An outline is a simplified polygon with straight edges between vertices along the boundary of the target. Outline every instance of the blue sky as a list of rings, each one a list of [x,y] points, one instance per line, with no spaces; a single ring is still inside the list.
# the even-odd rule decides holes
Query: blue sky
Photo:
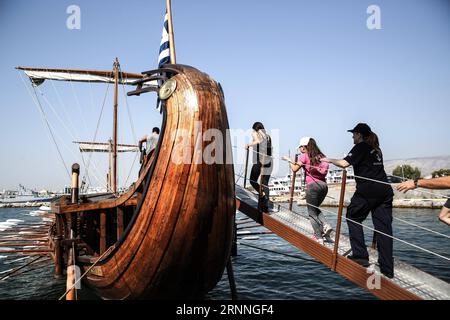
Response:
[[[359,122],[367,122],[379,136],[385,159],[450,155],[450,2],[437,0],[355,1],[287,1],[242,1],[172,0],[177,63],[189,64],[209,74],[223,85],[230,124],[234,129],[248,129],[254,121],[262,121],[268,129],[278,129],[280,138],[277,150],[282,155],[294,149],[300,137],[305,135],[315,137],[323,151],[330,157],[342,157],[352,146],[351,135],[345,131]],[[16,188],[19,182],[33,188],[60,188],[70,182],[38,112],[14,66],[66,67],[110,70],[114,57],[119,57],[123,71],[139,72],[156,67],[165,4],[164,0],[142,1],[50,1],[0,0],[0,69],[1,107],[0,126],[0,188]],[[67,164],[81,161],[75,147],[71,143],[73,137],[82,140],[92,140],[106,88],[104,85],[75,84],[73,88],[66,83],[45,83],[40,88],[51,105],[58,110],[56,116],[46,104],[47,116],[54,127]],[[160,123],[160,116],[154,109],[155,95],[148,94],[140,97],[131,97],[128,101],[137,137],[141,136]],[[109,93],[97,141],[106,140],[112,135],[111,113],[112,97]],[[73,3],[81,8],[81,30],[68,30],[66,8]],[[377,4],[381,10],[381,30],[369,30],[366,25],[368,5]],[[120,136],[122,143],[134,143],[122,94]],[[106,155],[96,155],[92,158],[99,169],[98,180],[102,180],[107,162]],[[125,182],[134,156],[122,157],[123,168],[120,181]],[[62,119],[73,134],[68,134],[58,118]],[[279,174],[287,172],[287,166],[281,168]],[[64,107],[59,101],[57,93],[63,99]],[[132,170],[131,181],[136,176]]]

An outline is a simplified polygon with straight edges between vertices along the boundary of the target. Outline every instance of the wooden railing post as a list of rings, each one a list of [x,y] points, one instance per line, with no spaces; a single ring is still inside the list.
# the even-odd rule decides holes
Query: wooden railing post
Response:
[[[67,277],[66,286],[67,290],[69,290],[67,294],[66,295],[66,300],[76,300],[76,289],[72,288],[75,281],[76,272],[74,258],[73,260],[74,252],[72,248],[70,248],[68,252],[69,252],[69,256],[67,270]]]
[[[102,210],[100,213],[100,251],[100,255],[106,251],[106,212]]]
[[[293,171],[291,185],[290,195],[289,206],[289,210],[292,211],[293,204],[293,200],[295,191],[295,184],[296,176],[296,172]],[[297,162],[297,155],[295,155],[295,162]]]
[[[60,215],[56,214],[55,225],[56,223],[56,234],[53,239],[54,241],[55,250],[54,263],[55,267],[54,268],[54,277],[57,278],[62,278],[63,274],[63,262],[62,249],[61,240],[63,239],[62,232],[62,219]]]
[[[122,208],[121,207],[117,207],[117,240],[119,240],[122,236],[124,229],[124,213]]]
[[[68,251],[67,264],[67,275],[66,288],[69,290],[66,296],[66,300],[76,300],[77,294],[74,285],[76,277],[77,266],[76,265],[76,245],[72,242]],[[72,165],[71,199],[71,203],[74,204],[78,203],[79,193],[79,176],[80,168],[79,164],[76,163]],[[77,214],[73,213],[68,215],[68,237],[71,241],[75,241],[74,224],[77,220]]]
[[[337,261],[338,251],[340,236],[341,229],[342,215],[344,204],[345,192],[346,184],[347,172],[344,168],[342,175],[341,189],[339,203],[337,222],[336,226],[335,239],[333,253],[332,258],[331,269],[336,272],[336,267]]]
[[[245,190],[246,187],[247,178],[248,168],[249,152],[249,147],[247,147],[246,150],[246,156],[245,169],[244,180],[244,184],[243,186]]]
[[[74,204],[78,202],[79,192],[79,178],[80,168],[79,164],[76,163],[72,165],[72,173],[71,192],[71,204],[72,202]]]

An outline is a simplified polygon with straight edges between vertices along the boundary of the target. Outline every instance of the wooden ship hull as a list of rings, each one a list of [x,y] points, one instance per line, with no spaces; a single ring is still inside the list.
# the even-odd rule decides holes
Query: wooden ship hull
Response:
[[[219,84],[203,73],[189,66],[169,65],[164,72],[148,73],[148,80],[164,78],[163,74],[172,74],[171,80],[176,82],[176,89],[168,99],[163,102],[163,124],[158,146],[147,162],[143,164],[139,178],[129,191],[121,196],[105,195],[98,197],[82,197],[73,201],[66,196],[51,204],[56,220],[50,232],[56,274],[62,275],[66,266],[79,265],[82,273],[88,272],[82,281],[90,287],[103,299],[178,298],[199,298],[213,288],[221,278],[230,255],[235,211],[234,164],[227,164],[225,160],[231,153],[230,147],[225,141],[229,136],[229,128],[223,93]],[[209,129],[217,129],[223,136],[222,163],[206,164],[202,156],[209,142],[203,141],[202,134]],[[148,87],[142,87],[142,80],[138,88],[139,93],[151,91]]]

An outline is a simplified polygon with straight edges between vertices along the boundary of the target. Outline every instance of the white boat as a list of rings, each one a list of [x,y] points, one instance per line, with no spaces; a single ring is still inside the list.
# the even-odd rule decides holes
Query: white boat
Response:
[[[270,196],[279,196],[291,193],[290,192],[292,181],[292,174],[288,174],[287,176],[278,178],[272,178],[269,183]],[[304,182],[303,173],[296,175],[295,187],[294,192],[299,193],[304,190]]]
[[[329,184],[336,184],[341,183],[342,179],[342,175],[343,169],[334,167],[336,168],[334,168],[329,170],[327,175],[326,178],[326,182]],[[353,167],[349,166],[346,170],[347,172],[347,176],[346,180],[347,184],[350,183],[355,183],[355,181]]]
[[[291,173],[284,177],[272,178],[269,183],[270,196],[280,196],[285,195],[290,193],[292,182],[292,173]],[[329,169],[326,179],[327,184],[336,184],[341,183],[342,179],[342,169],[338,168]],[[297,173],[296,178],[294,192],[295,194],[299,194],[305,191],[305,186],[303,169]],[[349,167],[347,170],[347,183],[355,183],[353,168]]]

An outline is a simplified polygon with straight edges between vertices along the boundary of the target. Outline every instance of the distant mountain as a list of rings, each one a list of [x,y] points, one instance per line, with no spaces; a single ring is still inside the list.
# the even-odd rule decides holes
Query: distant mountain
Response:
[[[414,167],[418,167],[421,172],[422,177],[430,176],[432,172],[441,169],[450,169],[450,155],[446,156],[427,157],[419,158],[402,159],[388,160],[384,160],[385,169],[387,174],[392,174],[392,172],[397,166],[406,164]]]

